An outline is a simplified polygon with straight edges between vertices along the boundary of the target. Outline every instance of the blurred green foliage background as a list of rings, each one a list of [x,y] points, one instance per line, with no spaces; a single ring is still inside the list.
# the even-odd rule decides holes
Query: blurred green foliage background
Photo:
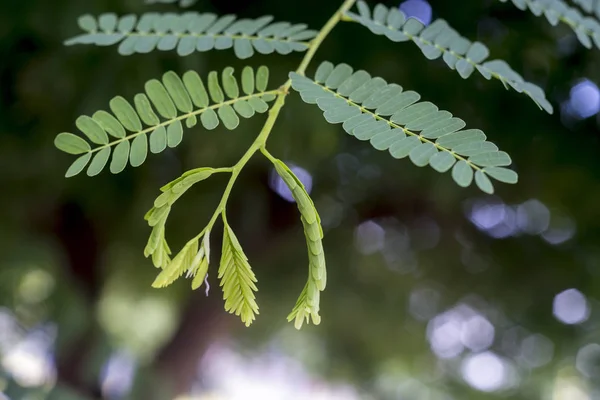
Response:
[[[258,133],[265,116],[243,121],[237,131],[192,129],[186,133],[184,143],[116,176],[62,178],[71,160],[52,145],[56,133],[74,130],[75,117],[102,109],[117,93],[131,99],[144,83],[170,69],[182,73],[191,68],[203,75],[226,66],[269,65],[273,84],[283,83],[303,54],[260,56],[241,62],[229,51],[200,52],[181,59],[173,52],[122,57],[113,48],[63,47],[62,41],[78,33],[76,18],[83,13],[176,11],[171,5],[145,6],[141,0],[35,1],[0,2],[0,210],[0,222],[0,389],[11,399],[381,399],[528,399],[583,400],[600,398],[600,205],[599,115],[580,120],[564,110],[571,88],[583,79],[600,82],[600,51],[583,49],[567,26],[551,27],[545,20],[493,0],[431,1],[434,17],[443,18],[466,37],[487,43],[494,58],[504,59],[526,78],[544,87],[557,112],[549,117],[525,97],[475,75],[465,81],[439,61],[429,62],[413,44],[393,43],[355,24],[340,23],[320,49],[309,75],[320,61],[344,62],[410,89],[480,129],[512,157],[521,178],[516,186],[498,184],[495,197],[455,186],[450,177],[394,159],[345,134],[340,127],[327,124],[317,107],[306,105],[292,92],[268,142],[272,154],[307,170],[313,179],[312,195],[323,219],[329,280],[321,302],[323,323],[297,332],[285,320],[306,280],[306,251],[297,209],[269,188],[270,164],[258,156],[246,167],[228,205],[229,220],[244,247],[259,281],[260,316],[247,330],[237,318],[224,312],[213,263],[209,296],[189,290],[189,282],[178,282],[164,291],[149,287],[157,271],[142,253],[149,231],[142,217],[151,206],[159,187],[192,167],[233,165]],[[192,9],[255,18],[269,13],[281,21],[304,22],[317,30],[340,5],[338,0],[276,1],[272,0],[200,0]],[[177,203],[167,228],[175,249],[203,228],[221,195],[226,180],[216,176],[196,186]],[[213,232],[213,251],[219,253],[219,232]]]

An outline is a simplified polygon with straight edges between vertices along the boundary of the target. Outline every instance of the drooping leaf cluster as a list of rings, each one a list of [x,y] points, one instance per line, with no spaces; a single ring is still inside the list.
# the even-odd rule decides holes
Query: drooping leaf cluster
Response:
[[[79,18],[78,24],[85,33],[65,41],[66,46],[78,44],[94,44],[100,46],[108,46],[119,44],[118,52],[123,55],[129,55],[137,53],[148,53],[156,50],[165,51],[176,50],[181,57],[198,51],[221,50],[233,48],[236,56],[241,59],[249,58],[256,52],[263,54],[279,53],[288,54],[294,51],[304,51],[308,49],[310,39],[316,35],[316,31],[308,30],[306,24],[293,24],[286,22],[278,22],[272,23],[273,17],[267,16],[256,19],[238,19],[233,14],[220,17],[210,13],[187,12],[179,15],[171,13],[158,14],[150,12],[138,17],[131,14],[120,17],[112,13],[106,13],[96,17],[87,14]]]
[[[396,159],[408,157],[419,168],[428,165],[440,172],[452,171],[452,177],[457,184],[463,187],[469,186],[474,178],[478,187],[486,193],[493,193],[494,189],[489,177],[508,183],[516,183],[518,178],[515,172],[504,167],[511,164],[511,158],[492,143],[487,141],[484,133],[477,129],[462,130],[467,125],[464,121],[428,102],[421,102],[419,94],[413,91],[406,91],[399,85],[391,84],[362,70],[356,71],[346,64],[334,65],[326,61],[318,67],[314,80],[291,72],[292,87],[298,91],[305,102],[318,105],[324,112],[324,116],[329,123],[342,123],[345,131],[360,140],[369,140],[372,146],[379,150],[387,150]]]
[[[203,127],[209,130],[215,129],[221,122],[229,130],[237,128],[241,118],[250,118],[256,113],[265,113],[268,109],[268,102],[274,100],[276,91],[266,92],[269,75],[268,69],[263,66],[254,71],[251,67],[244,67],[241,76],[241,86],[233,74],[234,70],[230,67],[224,68],[219,81],[219,74],[215,71],[210,72],[204,82],[196,72],[188,71],[181,77],[171,71],[164,74],[161,81],[154,79],[145,83],[145,92],[135,95],[133,105],[121,96],[112,99],[109,104],[112,113],[102,110],[96,112],[91,116],[81,116],[76,121],[76,126],[95,147],[81,137],[70,133],[60,133],[55,140],[55,145],[62,151],[80,156],[67,171],[66,176],[70,177],[78,174],[87,166],[87,175],[95,176],[103,170],[112,154],[110,169],[111,173],[119,173],[129,164],[134,167],[140,166],[146,159],[148,151],[156,154],[180,144],[183,138],[183,123],[188,128],[194,127],[199,121]]]
[[[177,200],[189,189],[195,184],[208,178],[213,174],[219,172],[231,172],[227,169],[198,168],[185,173],[179,178],[162,187],[160,196],[156,198],[153,208],[146,214],[145,218],[152,229],[148,242],[144,251],[146,257],[151,257],[155,266],[161,269],[152,286],[156,288],[162,288],[170,285],[176,280],[184,275],[192,280],[192,289],[198,289],[206,279],[210,262],[210,234],[212,226],[208,226],[198,235],[187,242],[175,257],[170,258],[171,251],[165,238],[165,226],[172,207]],[[224,233],[222,254],[218,276],[221,282],[226,311],[239,316],[246,325],[250,325],[258,312],[258,307],[256,303],[254,293],[257,289],[256,285],[256,278],[240,245],[235,235],[227,222],[223,211]]]
[[[428,26],[413,18],[409,18],[400,10],[396,8],[389,9],[381,4],[377,4],[372,11],[365,2],[361,0],[357,4],[359,13],[347,12],[346,16],[368,28],[373,34],[382,35],[395,42],[411,41],[417,45],[428,59],[433,60],[442,57],[445,63],[452,69],[457,71],[462,78],[467,79],[477,70],[486,79],[499,79],[507,89],[511,88],[530,97],[538,106],[549,113],[553,113],[553,108],[546,98],[542,89],[538,86],[526,81],[503,60],[494,60],[486,61],[489,56],[489,50],[486,45],[480,42],[472,42],[459,34],[442,19],[438,19]]]
[[[320,292],[324,290],[326,286],[327,277],[325,257],[322,243],[323,232],[319,215],[302,182],[281,160],[271,158],[276,171],[289,188],[301,214],[301,219],[307,244],[309,265],[308,278],[307,282],[299,297],[293,310],[288,317],[288,321],[295,320],[295,328],[300,329],[305,321],[308,322],[312,319],[313,324],[318,325],[322,319],[319,314],[320,304]]]

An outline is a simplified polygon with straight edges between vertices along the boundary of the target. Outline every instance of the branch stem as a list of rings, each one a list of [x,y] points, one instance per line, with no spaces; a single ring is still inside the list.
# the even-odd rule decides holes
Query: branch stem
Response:
[[[291,79],[288,79],[278,90],[278,96],[275,102],[269,111],[268,117],[261,131],[247,151],[232,168],[232,174],[224,192],[220,202],[206,228],[210,230],[221,213],[224,217],[227,202],[235,182],[246,164],[258,150],[265,149],[266,142],[285,103],[285,99],[291,86]],[[320,46],[328,35],[343,18],[345,12],[349,10],[357,0],[345,0],[338,10],[334,13],[310,44],[309,48],[295,72],[300,75],[304,75],[307,68],[310,64]]]

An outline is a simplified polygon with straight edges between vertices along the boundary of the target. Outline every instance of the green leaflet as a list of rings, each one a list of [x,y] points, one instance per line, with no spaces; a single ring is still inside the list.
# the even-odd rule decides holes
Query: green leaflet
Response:
[[[496,145],[487,141],[486,135],[479,129],[463,129],[466,125],[464,121],[428,102],[420,100],[418,93],[404,90],[400,85],[389,84],[380,78],[373,78],[364,71],[354,71],[347,65],[335,66],[327,61],[318,66],[315,81],[295,73],[290,74],[293,88],[298,91],[305,102],[318,105],[329,123],[342,123],[343,130],[360,140],[369,141],[374,148],[387,151],[396,159],[409,158],[416,166],[423,167],[428,165],[440,172],[452,171],[451,175],[457,184],[464,187],[469,186],[473,179],[474,172],[481,172],[476,179],[479,188],[488,193],[494,192],[487,175],[505,183],[515,183],[518,179],[513,171],[497,168],[510,165],[511,160],[507,153],[498,150]],[[337,88],[329,87],[328,82]]]
[[[101,110],[94,113],[93,118],[108,134],[116,138],[123,138],[127,135],[123,126],[115,117],[106,111]]]
[[[225,310],[232,314],[239,315],[243,323],[248,327],[254,320],[259,311],[255,298],[254,292],[258,290],[256,286],[257,280],[239,243],[233,231],[224,218],[224,228],[222,252],[218,275],[223,292],[223,298],[225,301]]]
[[[442,19],[437,19],[426,27],[414,18],[407,18],[403,12],[396,8],[389,9],[381,4],[376,4],[372,16],[370,9],[364,1],[360,0],[357,4],[360,13],[346,12],[346,16],[366,27],[375,34],[385,36],[389,39],[396,42],[413,41],[428,59],[437,59],[441,57],[450,68],[457,71],[461,77],[465,79],[471,76],[476,70],[488,80],[494,78],[500,80],[507,89],[511,87],[518,92],[526,94],[542,109],[551,114],[553,113],[553,107],[546,98],[542,89],[534,84],[527,82],[505,62],[501,60],[486,61],[489,56],[489,50],[485,45],[479,42],[472,42],[461,36]],[[514,4],[524,2],[524,0],[513,0]],[[547,0],[526,0],[540,3]],[[318,75],[315,81],[322,82]],[[559,2],[559,0],[549,0],[553,2]],[[600,25],[598,25],[598,32],[600,32]],[[334,87],[327,84],[330,89]]]
[[[77,136],[70,133],[61,133],[56,136],[54,143],[56,147],[60,150],[70,154],[81,154],[87,152],[91,150],[90,144],[83,139]]]
[[[600,1],[596,0],[571,0],[586,12],[589,13],[593,13],[599,20],[600,18]]]
[[[91,177],[99,174],[106,165],[111,153],[111,149],[109,147],[105,147],[98,151],[95,155],[92,160],[87,170],[87,175]]]
[[[186,192],[193,185],[208,178],[217,171],[211,168],[197,168],[187,172],[180,177],[164,186],[161,189],[162,194],[155,200],[154,205],[155,208],[160,208],[166,205],[172,206],[178,198]]]
[[[183,120],[188,128],[196,125],[199,119],[204,128],[210,130],[215,129],[221,121],[228,130],[238,128],[240,117],[248,118],[257,113],[264,113],[269,107],[266,101],[272,101],[277,91],[265,92],[268,82],[268,69],[263,66],[254,71],[251,67],[245,67],[242,72],[242,97],[238,81],[231,66],[224,69],[219,81],[219,74],[214,71],[210,73],[206,85],[196,72],[188,71],[182,77],[171,71],[164,74],[161,80],[154,79],[145,83],[145,92],[135,95],[133,104],[118,95],[109,102],[111,112],[97,111],[92,117],[84,116],[77,118],[76,125],[83,135],[79,136],[69,133],[61,133],[55,137],[55,146],[66,153],[78,155],[88,153],[91,157],[80,157],[72,164],[67,173],[69,177],[80,173],[92,161],[87,175],[94,176],[100,173],[108,163],[112,150],[111,173],[119,173],[124,169],[128,159],[132,166],[136,167],[144,163],[149,151],[155,154],[179,145],[183,139]],[[106,27],[111,21],[104,18],[103,23]],[[83,24],[91,24],[90,20],[84,19]],[[90,142],[99,146],[92,148]],[[216,104],[210,105],[212,99]]]
[[[138,132],[142,129],[142,125],[140,120],[136,112],[129,102],[121,96],[117,96],[110,101],[109,104],[111,110],[123,127],[132,132]]]
[[[77,128],[81,131],[94,143],[103,145],[108,143],[108,136],[105,130],[93,119],[87,116],[80,116],[76,121]]]
[[[145,257],[152,257],[152,261],[156,268],[165,269],[170,264],[171,260],[170,256],[171,252],[165,238],[165,223],[168,213],[167,207],[165,208],[166,212],[163,218],[153,225],[152,231],[144,251]],[[148,215],[154,211],[154,208],[147,215],[146,219],[150,219]]]
[[[499,181],[511,184],[516,184],[518,181],[518,177],[517,173],[511,170],[505,168],[495,167],[484,168],[483,172],[484,172],[491,177]]]
[[[309,266],[308,281],[291,313],[288,317],[288,321],[295,320],[295,328],[300,329],[306,319],[307,324],[312,319],[313,324],[318,325],[321,319],[319,313],[320,292],[326,288],[326,266],[322,243],[323,233],[320,218],[314,205],[303,184],[289,168],[280,160],[273,158],[265,149],[265,154],[272,162],[276,170],[291,191],[300,212],[308,249],[308,256]]]
[[[472,181],[473,177],[473,171],[467,163],[466,161],[462,160],[457,162],[454,166],[452,170],[452,176],[455,181],[459,186],[466,187],[470,185]]]
[[[115,148],[113,154],[112,160],[110,165],[110,169],[111,173],[115,174],[119,173],[124,170],[129,160],[129,155],[131,150],[129,141],[123,141],[118,144]]]
[[[87,153],[77,158],[71,165],[64,176],[68,178],[76,175],[80,173],[85,167],[89,162],[92,156],[92,153]]]
[[[494,189],[492,184],[488,177],[487,178],[486,174],[481,171],[476,171],[475,176],[475,181],[478,187],[484,192],[489,194],[493,194],[494,193]]]
[[[145,3],[150,4],[164,3],[165,4],[178,3],[179,6],[184,8],[189,7],[193,5],[198,1],[196,0],[145,0]]]
[[[233,49],[236,56],[242,60],[251,57],[257,52],[261,54],[270,54],[274,52],[281,54],[288,54],[294,51],[306,51],[309,45],[307,41],[315,37],[317,32],[309,29],[303,24],[292,25],[286,22],[272,23],[272,17],[267,16],[256,19],[238,19],[234,16],[228,15],[218,18],[214,14],[204,13],[188,12],[180,15],[171,14],[147,13],[139,17],[128,15],[121,17],[111,14],[103,14],[97,17],[86,15],[79,18],[79,26],[85,33],[65,41],[65,45],[84,44],[94,44],[100,46],[109,46],[119,44],[118,52],[123,55],[129,55],[137,53],[148,53],[155,50],[166,51],[176,50],[181,57],[197,52],[213,50]],[[172,0],[153,0],[157,2],[175,2]],[[181,0],[182,4],[191,0]]]
[[[536,16],[544,16],[552,25],[556,25],[561,21],[570,27],[575,33],[578,39],[586,48],[590,49],[594,47],[600,49],[600,22],[592,17],[583,16],[580,11],[573,7],[570,7],[564,0],[511,0],[516,7],[522,10],[529,10]],[[594,12],[599,19],[600,17],[600,3],[589,0],[574,0],[574,2],[581,6],[586,12]],[[508,0],[499,0],[503,2],[508,2]]]

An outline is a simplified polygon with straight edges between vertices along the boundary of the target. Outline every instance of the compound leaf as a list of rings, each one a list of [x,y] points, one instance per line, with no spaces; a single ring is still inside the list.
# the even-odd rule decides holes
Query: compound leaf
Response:
[[[216,128],[221,120],[227,129],[234,129],[239,125],[240,117],[249,118],[255,114],[265,112],[269,107],[266,101],[273,101],[278,91],[265,92],[268,82],[268,69],[262,66],[255,71],[250,67],[245,67],[242,73],[242,86],[244,94],[241,98],[238,80],[233,74],[233,68],[229,67],[223,71],[220,81],[218,72],[212,71],[209,75],[207,92],[203,81],[195,71],[188,71],[182,77],[171,71],[164,74],[162,80],[152,79],[145,84],[145,92],[134,96],[134,106],[123,97],[117,96],[109,102],[111,112],[97,111],[92,117],[84,116],[77,118],[76,125],[84,135],[80,136],[70,133],[59,133],[55,139],[55,146],[60,150],[74,155],[89,154],[91,158],[81,157],[75,161],[67,171],[69,177],[80,173],[93,156],[91,164],[88,170],[88,175],[93,176],[101,172],[106,165],[113,147],[110,169],[112,173],[120,173],[125,167],[128,159],[132,166],[137,167],[147,159],[148,150],[156,154],[179,145],[183,139],[183,119],[188,127],[193,127],[198,121],[199,116],[201,125],[210,130]],[[90,142],[99,146],[92,148]],[[210,97],[215,101],[211,106]],[[126,131],[132,132],[128,137]]]
[[[131,55],[137,53],[148,53],[155,50],[166,51],[176,50],[180,56],[186,56],[196,51],[201,52],[212,50],[233,49],[236,56],[241,59],[252,57],[255,53],[268,54],[275,52],[282,54],[287,54],[293,51],[306,51],[309,46],[309,40],[315,37],[318,32],[308,29],[305,24],[272,23],[272,17],[268,16],[255,19],[238,19],[231,14],[218,18],[213,14],[205,13],[188,12],[180,15],[169,13],[146,13],[139,17],[132,15],[119,17],[111,13],[99,15],[97,18],[87,14],[79,19],[79,26],[85,32],[66,41],[64,45],[93,44],[100,46],[108,46],[118,44],[118,52],[122,55]],[[146,0],[150,2],[173,3],[177,0]],[[192,0],[180,0],[181,5]]]
[[[459,186],[465,187],[471,184],[475,172],[482,172],[477,180],[479,188],[489,193],[494,190],[486,174],[506,183],[516,183],[517,177],[513,171],[496,168],[511,165],[509,154],[498,150],[496,145],[487,141],[486,135],[479,129],[462,129],[467,125],[464,121],[426,101],[420,101],[420,95],[412,91],[404,91],[400,85],[389,84],[380,78],[373,78],[364,71],[354,71],[348,65],[336,66],[326,61],[317,68],[317,76],[314,80],[291,72],[292,87],[299,92],[305,102],[318,105],[329,123],[341,123],[346,132],[360,140],[369,140],[372,146],[378,150],[386,150],[396,159],[408,158],[418,167],[429,165],[440,173],[452,170],[452,177]],[[329,87],[328,83],[336,87]]]
[[[600,1],[596,0],[571,0],[586,12],[593,14],[600,20]]]
[[[375,5],[375,11],[372,17],[368,5],[361,0],[357,3],[359,14],[347,10],[345,16],[371,30],[374,34],[383,35],[395,42],[412,41],[418,46],[426,57],[432,60],[442,57],[448,67],[457,71],[461,77],[465,79],[471,76],[475,70],[489,80],[493,78],[501,81],[506,88],[511,88],[530,97],[540,108],[551,114],[553,113],[553,108],[540,87],[526,81],[505,62],[501,60],[486,61],[489,56],[489,51],[486,45],[479,42],[472,42],[461,36],[441,18],[436,20],[426,27],[416,19],[407,17],[403,12],[395,8],[389,9],[381,4]],[[526,2],[530,3],[543,2],[548,3],[548,0],[513,0],[514,3]],[[315,81],[323,82],[318,73]],[[549,0],[552,2],[561,0]],[[600,32],[600,24],[597,31]]]
[[[589,50],[595,46],[600,50],[600,22],[595,18],[582,15],[580,11],[573,7],[570,7],[564,0],[511,0],[514,5],[521,10],[525,10],[529,9],[534,15],[539,16],[543,15],[552,25],[557,25],[559,21],[564,23],[572,29],[580,42]],[[583,8],[586,12],[594,12],[597,18],[600,18],[600,2],[593,0],[572,0],[577,4]],[[503,2],[507,2],[510,0],[499,0]]]

